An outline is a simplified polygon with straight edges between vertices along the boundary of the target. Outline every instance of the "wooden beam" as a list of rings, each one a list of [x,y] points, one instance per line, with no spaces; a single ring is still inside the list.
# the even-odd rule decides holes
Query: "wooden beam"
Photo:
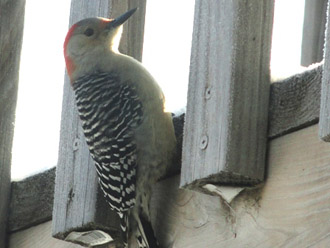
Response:
[[[0,60],[0,140],[0,247],[5,247],[7,239],[7,224],[9,199],[10,193],[11,169],[11,153],[13,137],[18,84],[19,68],[24,21],[25,0],[10,1],[4,0],[0,0],[0,49],[1,53]]]
[[[9,248],[66,248],[82,248],[82,246],[75,244],[56,239],[51,237],[51,229],[52,225],[51,220],[47,222],[43,223],[19,232],[11,233],[9,241]]]
[[[321,87],[321,82],[323,70],[323,64],[320,64],[314,68],[311,68],[302,73],[294,75],[291,77],[272,84],[270,90],[269,115],[269,123],[268,138],[274,138],[292,132],[310,125],[317,123],[319,119]]]
[[[165,180],[157,184],[152,201],[152,218],[158,240],[163,247],[195,248],[200,247],[216,248],[221,247],[330,247],[330,223],[329,219],[330,211],[330,144],[320,141],[317,134],[319,125],[312,126],[270,141],[267,176],[266,184],[253,188],[247,188],[237,196],[230,205],[225,203],[220,197],[203,194],[193,191],[179,189],[179,176]]]
[[[111,211],[98,187],[98,181],[93,161],[90,157],[81,127],[76,108],[73,93],[66,74],[65,79],[62,114],[59,159],[56,173],[55,196],[53,214],[53,236],[62,239],[66,237],[69,232],[74,231],[99,229],[107,232],[112,236],[117,236],[119,222],[117,215]],[[84,18],[97,16],[108,17],[121,14],[133,7],[139,7],[139,9],[128,21],[123,28],[123,37],[120,48],[123,53],[129,53],[141,59],[142,50],[145,10],[145,0],[134,1],[132,0],[114,0],[112,1],[106,0],[84,1],[78,0],[72,0],[71,7],[70,25]]]
[[[329,102],[330,88],[330,31],[329,27],[330,23],[330,9],[328,5],[327,16],[327,26],[325,42],[324,61],[324,70],[322,80],[321,96],[320,119],[319,125],[320,127],[319,131],[319,135],[321,139],[327,142],[330,142],[330,106]]]
[[[274,0],[250,1],[248,5],[245,0],[229,1],[209,1],[195,0],[195,15],[191,57],[189,87],[182,160],[181,186],[197,189],[205,183],[254,184],[259,183],[264,180],[264,175],[267,133],[268,100],[269,96],[270,76],[269,68],[274,4]]]
[[[323,58],[323,53],[325,34],[326,21],[327,5],[328,0],[305,0],[305,10],[304,21],[302,42],[301,53],[301,66],[308,66],[312,64],[317,62],[321,62]]]
[[[33,226],[44,222],[50,220],[52,216],[53,202],[54,197],[55,175],[55,166],[54,168],[25,179],[21,181],[12,183],[11,190],[10,210],[9,223],[9,231],[13,232]]]

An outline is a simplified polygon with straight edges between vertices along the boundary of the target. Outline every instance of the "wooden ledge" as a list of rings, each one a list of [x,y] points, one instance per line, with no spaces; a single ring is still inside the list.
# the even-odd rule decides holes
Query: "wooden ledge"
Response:
[[[319,64],[317,67],[307,70],[302,73],[293,76],[284,80],[273,83],[270,90],[269,115],[269,124],[268,137],[272,139],[317,123],[319,119],[320,106],[321,84],[323,64]]]
[[[54,195],[55,177],[55,167],[44,172],[30,177],[18,182],[12,182],[11,187],[10,216],[9,214],[9,229],[11,232],[16,231],[30,227],[49,220],[52,218],[52,212]]]

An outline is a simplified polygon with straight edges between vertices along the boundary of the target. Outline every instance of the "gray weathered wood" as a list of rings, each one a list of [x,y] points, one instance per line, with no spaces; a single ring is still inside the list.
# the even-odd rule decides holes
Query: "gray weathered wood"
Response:
[[[142,62],[142,57],[144,34],[144,28],[146,5],[146,0],[112,0],[111,8],[110,12],[113,17],[119,16],[128,10],[133,8],[138,7],[137,12],[131,17],[132,21],[127,22],[124,26],[124,30],[119,48],[121,52],[133,57],[138,60]]]
[[[324,63],[324,68],[322,80],[321,95],[320,117],[319,126],[319,135],[321,139],[325,141],[330,142],[330,102],[329,98],[330,94],[330,31],[329,27],[330,23],[330,19],[329,15],[330,13],[330,9],[328,5],[327,16],[328,16],[327,23],[327,27],[325,40]]]
[[[278,82],[272,83],[270,90],[269,115],[269,124],[268,137],[271,138],[277,137],[302,128],[318,122],[319,118],[321,87],[321,83],[323,68],[323,64],[319,64],[317,67],[309,69],[304,72]]]
[[[10,171],[11,163],[11,152],[13,137],[16,105],[19,69],[20,55],[22,43],[22,39],[24,20],[25,0],[10,1],[4,0],[0,0],[0,247],[5,247],[7,227],[8,210],[10,191],[10,185],[11,175]]]
[[[323,53],[325,33],[326,17],[327,4],[328,0],[305,0],[305,10],[304,21],[302,42],[301,55],[301,65],[308,66],[314,63],[322,61],[323,57]]]
[[[9,231],[16,231],[27,228],[34,225],[42,223],[51,219],[52,214],[54,194],[55,178],[55,168],[51,169],[18,182],[13,182],[11,186],[10,212],[9,219]]]
[[[330,190],[330,145],[319,140],[317,136],[318,126],[314,125],[296,132],[269,141],[269,152],[267,180],[257,188],[248,188],[243,191],[228,205],[220,197],[207,195],[192,191],[179,189],[179,175],[157,183],[152,199],[152,219],[157,237],[163,247],[195,248],[244,247],[330,247],[330,224],[329,220]],[[80,247],[50,238],[50,222],[10,234],[10,248],[46,248]]]
[[[50,220],[46,222],[21,231],[15,232],[10,234],[9,241],[9,248],[83,248],[83,246],[78,245],[67,242],[60,240],[51,237],[51,228],[52,224]],[[103,247],[96,247],[99,248],[105,248]]]
[[[179,175],[157,183],[152,199],[152,219],[156,234],[163,247],[176,247],[185,248],[206,247],[210,248],[227,247],[330,247],[330,223],[328,219],[330,212],[329,208],[330,200],[329,194],[330,190],[330,145],[319,140],[317,136],[318,126],[314,125],[296,132],[269,141],[269,152],[267,180],[257,188],[247,188],[242,192],[228,205],[221,198],[179,188]],[[50,238],[50,226],[47,222],[41,225],[11,234],[10,240],[11,248],[40,247],[77,247]]]
[[[116,236],[118,229],[118,218],[116,214],[110,210],[105,201],[101,192],[99,191],[96,173],[93,162],[90,157],[81,128],[75,105],[73,93],[71,89],[67,75],[66,74],[65,79],[62,113],[61,133],[60,140],[59,158],[56,175],[55,196],[53,214],[53,236],[61,239],[65,238],[69,232],[82,230],[99,229],[107,231],[112,236]],[[72,0],[71,7],[70,25],[84,18],[96,16],[109,17],[116,16],[125,12],[130,8],[139,7],[139,9],[128,21],[124,26],[122,45],[119,49],[124,53],[128,53],[135,56],[136,58],[141,59],[142,53],[145,7],[145,0],[136,1],[130,0],[121,1],[117,0],[112,1],[106,0],[87,1],[81,0]]]
[[[53,204],[56,168],[51,169],[17,182],[12,182],[9,219],[9,232],[15,232],[33,226],[37,225],[46,221],[52,219]],[[184,119],[184,114],[174,117],[173,120],[177,138],[179,144],[182,144],[182,139]],[[180,166],[175,166],[176,170],[169,171],[169,175],[166,177],[179,173]],[[108,207],[105,203],[97,209],[102,212],[106,211]],[[180,165],[181,159],[178,157],[175,163],[176,165]],[[178,155],[181,151],[181,145],[178,145]],[[101,195],[100,199],[102,199]]]
[[[295,75],[287,79],[271,84],[269,108],[269,123],[268,138],[271,139],[281,136],[317,123],[319,118],[320,93],[322,73],[322,64],[313,69],[310,69],[300,74]],[[29,181],[28,189],[35,184],[39,185],[39,177],[44,178],[47,183],[44,187],[40,187],[38,195],[38,202],[32,197],[22,201],[18,204],[11,203],[11,215],[15,214],[11,216],[9,226],[11,231],[38,224],[43,219],[51,219],[53,204],[52,199],[48,196],[53,194],[54,187],[51,183],[56,171],[52,169],[30,179],[14,183],[11,202],[16,199],[25,194],[25,181]],[[173,121],[178,142],[178,154],[181,154],[182,135],[184,120],[184,113],[183,115],[174,117]],[[41,205],[43,209],[41,215],[45,217],[40,218],[32,214],[31,218],[22,218],[22,215],[30,215],[30,209],[40,209]],[[169,176],[178,173],[179,166],[175,166],[176,170],[170,172]],[[180,164],[180,159],[178,156],[176,164]],[[39,204],[40,201],[44,204]]]
[[[161,182],[156,185],[152,202],[152,218],[155,229],[156,235],[162,247],[197,248],[205,247],[210,248],[226,247],[231,248],[241,248],[254,247],[263,248],[284,247],[288,248],[307,247],[330,247],[330,223],[329,219],[330,211],[330,144],[320,141],[317,136],[318,127],[315,125],[281,137],[269,142],[267,179],[264,184],[256,188],[246,189],[242,192],[228,205],[219,197],[202,194],[193,191],[178,189],[179,183],[179,177],[173,177]]]
[[[195,187],[208,182],[239,184],[255,184],[264,180],[265,159],[267,134],[267,122],[270,79],[269,63],[270,59],[271,35],[273,19],[273,0],[251,1],[247,2],[243,0],[232,1],[216,0],[209,1],[195,0],[195,15],[192,45],[188,99],[184,138],[181,186]]]

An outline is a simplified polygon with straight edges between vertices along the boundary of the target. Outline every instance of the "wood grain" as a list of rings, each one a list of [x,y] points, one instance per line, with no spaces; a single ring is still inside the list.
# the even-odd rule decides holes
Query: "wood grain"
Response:
[[[146,7],[146,0],[112,0],[111,3],[110,12],[113,17],[119,16],[128,10],[138,7],[137,12],[132,16],[128,22],[124,24],[122,38],[120,43],[119,50],[123,53],[133,57],[138,60],[142,62],[142,57],[144,34],[144,27]]]
[[[17,182],[12,182],[11,189],[10,209],[9,222],[9,230],[11,232],[27,228],[31,226],[36,225],[42,223],[51,219],[52,214],[54,194],[55,178],[55,168],[52,169],[25,179],[21,181]]]
[[[83,246],[78,245],[56,239],[51,236],[51,229],[52,225],[51,221],[49,221],[44,223],[27,229],[23,231],[12,233],[10,236],[9,248],[82,248]]]
[[[163,248],[238,247],[261,247],[265,248],[280,247],[330,247],[330,208],[330,144],[318,140],[318,125],[314,125],[270,141],[267,176],[265,183],[253,188],[247,188],[242,192],[228,205],[219,197],[202,194],[194,191],[179,189],[179,175],[162,181],[157,184],[152,199],[152,219],[156,234]],[[41,247],[59,248],[76,247],[50,238],[50,224],[47,223],[12,234],[10,238],[10,248]]]
[[[15,115],[17,96],[19,69],[20,57],[24,22],[25,0],[10,1],[6,0],[0,0],[0,86],[0,247],[5,247],[6,240],[8,210],[10,192],[11,170],[11,153],[14,129]]]
[[[322,71],[322,64],[315,68],[289,78],[271,85],[269,113],[269,130],[268,137],[272,139],[276,137],[284,135],[317,123],[319,114],[320,94]],[[51,175],[47,172],[42,173],[36,177],[31,178],[30,184],[32,189],[34,184],[38,185],[37,177],[41,176],[48,183],[43,187],[39,188],[40,192],[37,202],[32,194],[31,198],[24,196],[25,190],[24,181],[15,183],[16,190],[12,191],[13,196],[12,201],[23,197],[27,200],[19,201],[19,204],[11,203],[11,213],[9,226],[11,231],[38,224],[45,216],[45,219],[51,219],[53,203],[48,196],[53,193],[50,193],[54,186],[51,183],[55,171],[51,170]],[[184,120],[184,114],[173,118],[177,138],[179,142],[178,150],[178,154],[181,154],[182,135]],[[27,210],[34,209],[40,209],[41,206],[43,210],[39,215],[33,215]],[[173,166],[173,169],[168,176],[177,174],[179,166]],[[180,163],[180,157],[178,157],[176,165]],[[42,202],[46,204],[39,204],[39,201]],[[102,208],[100,211],[105,212]],[[104,207],[107,208],[106,204]]]
[[[87,147],[78,116],[75,104],[73,93],[66,74],[65,79],[62,113],[59,158],[56,174],[55,192],[53,214],[53,236],[63,240],[70,231],[84,231],[94,229],[98,229],[106,231],[113,237],[118,236],[118,226],[119,224],[117,214],[111,211],[98,187],[98,181],[95,169]],[[128,0],[122,1],[112,0],[114,1],[102,0],[88,1],[72,0],[71,4],[70,25],[84,18],[97,16],[108,17],[115,17],[134,7],[139,7],[139,9],[127,22],[123,28],[123,37],[120,48],[123,53],[127,53],[126,48],[130,54],[141,60],[142,52],[145,7],[145,1],[141,0],[137,1]],[[133,37],[129,36],[127,32],[132,32]]]
[[[219,247],[219,243],[226,247],[274,247],[278,246],[291,247],[299,247],[306,244],[316,247],[326,247],[330,245],[328,234],[330,230],[328,224],[319,220],[328,218],[329,213],[324,205],[329,205],[327,192],[328,188],[328,164],[324,164],[328,158],[326,152],[328,146],[324,147],[315,137],[318,128],[314,126],[271,141],[268,176],[265,186],[261,188],[247,191],[239,196],[229,208],[219,198],[185,190],[178,190],[179,177],[171,178],[159,184],[152,203],[157,207],[153,214],[153,220],[157,226],[157,234],[162,243],[176,247]],[[97,186],[96,177],[92,163],[88,155],[82,155],[85,145],[79,129],[79,123],[76,117],[76,111],[68,108],[73,107],[72,94],[67,92],[62,116],[69,117],[72,122],[62,122],[62,131],[66,140],[61,142],[62,159],[58,165],[62,164],[62,171],[59,175],[57,196],[63,198],[64,205],[56,205],[64,208],[53,211],[59,211],[67,217],[62,223],[67,229],[74,224],[79,223],[74,228],[90,229],[94,228],[107,229],[109,223],[113,223],[113,215],[104,211],[108,209],[99,191],[95,196]],[[320,85],[322,73],[322,66],[281,82],[271,85],[271,93],[269,127],[269,137],[273,138],[289,133],[317,122],[319,113]],[[37,235],[26,232],[24,241],[32,247]],[[63,159],[67,159],[79,167],[64,167],[69,164]],[[115,223],[111,227],[112,232],[118,229]],[[87,164],[87,169],[79,168],[80,164]],[[99,215],[88,215],[98,210]],[[90,11],[89,3],[84,7]],[[306,223],[311,220],[311,227]],[[107,7],[100,4],[99,8]],[[21,207],[27,206],[22,202]],[[305,144],[305,148],[298,144]],[[65,87],[70,90],[67,83]],[[59,245],[53,247],[66,247]],[[43,245],[39,247],[52,247]],[[77,213],[77,218],[72,216]],[[68,148],[68,152],[63,151]],[[30,231],[35,229],[26,229]]]
[[[56,168],[54,168],[17,182],[12,182],[9,219],[9,231],[12,232],[28,228],[28,227],[37,225],[45,221],[52,219],[54,189],[55,185],[54,180],[55,178]],[[180,173],[180,163],[181,159],[179,155],[181,154],[182,139],[184,119],[184,115],[174,116],[173,119],[175,129],[178,142],[178,156],[175,164],[171,169],[167,177]],[[105,203],[98,210],[104,213],[108,207]]]
[[[303,34],[301,50],[301,66],[308,66],[314,63],[321,62],[323,59],[323,52],[325,36],[325,31],[327,15],[327,6],[328,0],[305,0],[305,9],[303,30]]]
[[[314,125],[304,129],[270,141],[269,152],[267,178],[264,184],[254,188],[248,188],[237,196],[230,205],[225,204],[221,198],[179,188],[179,176],[174,177],[161,182],[157,185],[152,202],[153,210],[152,214],[157,236],[164,248],[235,247],[330,247],[330,148],[330,144],[318,140],[318,126]]]
[[[318,67],[307,71],[271,85],[269,112],[269,127],[268,138],[273,139],[317,123],[319,115],[320,93],[322,73],[322,63]],[[49,172],[45,172],[38,175],[46,179],[47,185],[39,189],[40,191],[38,198],[40,202],[44,202],[46,204],[39,204],[32,195],[24,201],[19,201],[19,204],[11,204],[11,214],[18,213],[10,217],[10,222],[9,226],[11,231],[34,225],[39,224],[41,219],[38,217],[43,216],[47,219],[51,219],[53,203],[48,196],[53,194],[49,191],[54,190],[54,186],[50,184],[54,175],[53,174],[45,175]],[[178,154],[181,154],[183,128],[184,122],[184,113],[183,115],[174,117],[173,121],[175,127],[178,144]],[[25,187],[23,182],[17,182],[16,190],[12,191],[13,199],[19,199],[25,194]],[[179,155],[177,161],[172,168],[167,177],[172,176],[179,173],[180,166],[176,166],[182,161]],[[39,209],[42,205],[43,212],[39,215],[33,215],[26,210],[35,209]],[[37,177],[33,177],[30,183],[32,188],[34,183],[38,185]],[[104,212],[104,209],[99,209],[99,211]],[[52,169],[50,173],[56,173]],[[19,213],[25,216],[23,219]],[[106,204],[104,207],[107,208]]]
[[[327,27],[325,36],[324,65],[324,71],[322,79],[321,96],[320,119],[319,124],[320,128],[319,133],[320,138],[325,141],[330,142],[330,106],[329,102],[330,90],[330,31],[329,27],[330,23],[330,9],[328,5],[327,16]]]
[[[268,100],[270,83],[269,70],[272,25],[273,21],[273,0],[252,1],[247,4],[245,0],[229,1],[208,1],[196,0],[195,4],[194,27],[192,45],[187,109],[184,136],[182,161],[181,186],[197,189],[204,184],[209,183],[255,184],[264,180],[264,174],[267,133]]]
[[[310,68],[304,72],[278,82],[272,83],[270,90],[269,115],[269,123],[268,138],[274,138],[289,133],[313,124],[317,123],[319,119],[320,109],[321,84],[323,69],[323,64],[318,64],[315,68]]]

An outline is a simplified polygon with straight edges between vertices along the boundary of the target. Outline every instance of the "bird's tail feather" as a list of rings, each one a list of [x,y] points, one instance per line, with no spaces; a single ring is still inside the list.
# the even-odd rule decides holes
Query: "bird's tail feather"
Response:
[[[136,236],[136,238],[138,242],[139,248],[159,248],[159,245],[153,231],[152,226],[149,220],[147,220],[141,213],[139,216],[137,231]]]
[[[124,248],[128,248],[128,242],[129,224],[129,211],[124,211],[126,212],[119,212],[118,214],[120,218],[120,221],[121,237],[123,245]]]
[[[159,248],[159,245],[155,236],[153,230],[152,226],[149,220],[142,215],[144,214],[139,214],[139,219],[138,217],[136,221],[137,226],[135,235],[138,245],[139,248]],[[128,243],[129,239],[129,211],[124,211],[126,212],[119,212],[118,214],[120,218],[121,239],[123,244],[123,248],[127,248],[129,247]]]

